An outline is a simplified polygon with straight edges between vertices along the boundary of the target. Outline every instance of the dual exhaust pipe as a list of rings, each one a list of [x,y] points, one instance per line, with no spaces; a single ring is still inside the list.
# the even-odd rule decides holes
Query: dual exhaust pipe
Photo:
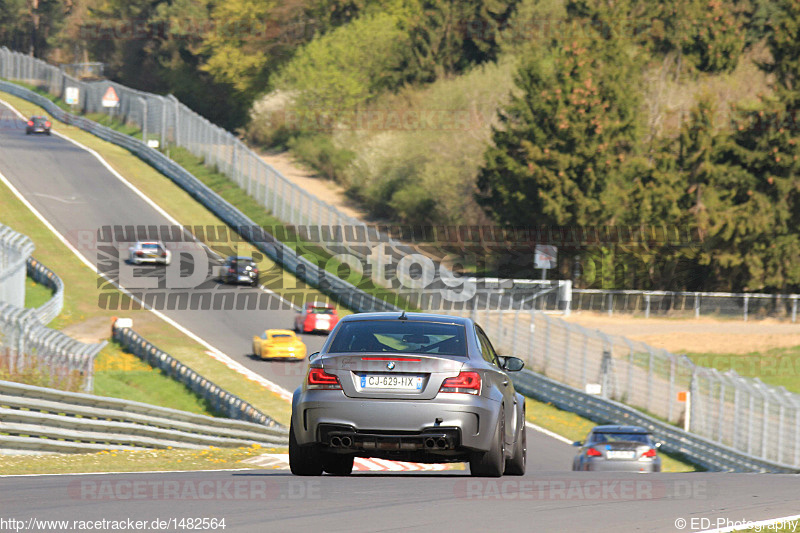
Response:
[[[448,442],[446,438],[442,437],[435,438],[433,437],[427,437],[424,442],[425,449],[448,448]]]
[[[445,436],[440,436],[436,437],[426,437],[423,442],[424,448],[429,450],[438,449],[447,449],[451,446],[448,440]],[[354,443],[352,437],[346,435],[342,436],[337,435],[330,437],[329,442],[330,447],[335,448],[351,448]]]
[[[337,436],[333,436],[330,440],[330,447],[341,447],[348,448],[352,446],[353,442],[351,437],[347,436],[343,436],[341,437]]]

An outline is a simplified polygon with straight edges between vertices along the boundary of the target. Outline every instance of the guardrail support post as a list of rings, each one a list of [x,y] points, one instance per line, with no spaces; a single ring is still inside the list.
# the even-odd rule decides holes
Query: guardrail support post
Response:
[[[609,293],[608,296],[608,316],[612,316],[613,314],[613,293]]]
[[[695,313],[695,318],[699,318],[700,316],[700,293],[696,291],[695,296],[695,307],[694,305]]]
[[[795,295],[791,298],[793,298],[792,309],[792,317],[791,319],[794,324],[796,321],[797,311],[798,299],[796,295]]]
[[[645,318],[649,318],[650,316],[650,298],[651,294],[647,293],[643,296],[645,296],[646,309],[645,310]]]

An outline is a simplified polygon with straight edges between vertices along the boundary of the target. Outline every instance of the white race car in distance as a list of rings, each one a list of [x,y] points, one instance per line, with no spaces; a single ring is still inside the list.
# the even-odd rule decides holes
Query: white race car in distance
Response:
[[[129,259],[132,264],[137,265],[144,263],[152,263],[169,265],[171,261],[171,253],[161,241],[142,241],[129,248]]]

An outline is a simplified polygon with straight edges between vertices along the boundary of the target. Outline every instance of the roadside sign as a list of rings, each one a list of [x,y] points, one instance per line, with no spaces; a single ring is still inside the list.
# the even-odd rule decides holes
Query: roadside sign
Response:
[[[542,269],[554,269],[557,265],[557,247],[549,245],[535,245],[535,267]]]
[[[598,395],[602,394],[602,386],[601,384],[593,383],[587,383],[585,386],[585,391],[587,394]]]
[[[66,104],[71,105],[77,105],[79,102],[79,87],[67,87],[65,90],[65,100]]]
[[[109,86],[102,99],[102,107],[115,107],[119,106],[119,98],[113,86]]]
[[[686,402],[688,393],[687,391],[679,391],[677,394],[677,401],[680,402]]]

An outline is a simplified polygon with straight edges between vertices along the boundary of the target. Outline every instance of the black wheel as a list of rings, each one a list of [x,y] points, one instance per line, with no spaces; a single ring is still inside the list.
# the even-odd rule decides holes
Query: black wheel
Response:
[[[350,475],[352,471],[354,463],[354,456],[350,455],[346,455],[329,453],[322,453],[322,460],[323,470],[329,474],[338,475]]]
[[[514,475],[524,475],[526,470],[526,456],[527,452],[526,439],[526,427],[523,425],[514,448],[514,454],[505,462],[505,474]]]
[[[297,443],[292,425],[290,422],[289,449],[289,456],[290,470],[294,475],[303,476],[318,476],[322,474],[323,467],[321,454],[317,445],[301,446]]]
[[[491,449],[486,452],[480,452],[473,454],[469,461],[470,467],[470,474],[473,476],[486,477],[502,477],[505,465],[504,421],[504,412],[501,410],[497,424]]]

